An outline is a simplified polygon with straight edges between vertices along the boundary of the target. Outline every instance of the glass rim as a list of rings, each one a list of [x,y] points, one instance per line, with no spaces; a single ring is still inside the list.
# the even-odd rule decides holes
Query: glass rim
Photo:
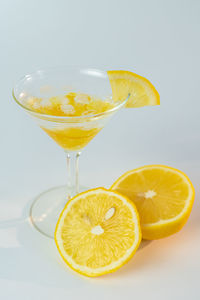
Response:
[[[17,85],[21,82],[22,82],[28,77],[35,74],[44,72],[52,71],[57,69],[59,70],[67,68],[68,69],[73,69],[78,71],[78,70],[86,72],[90,71],[97,72],[103,74],[107,74],[107,72],[106,71],[94,68],[83,68],[74,66],[59,66],[55,67],[50,67],[42,69],[38,69],[35,71],[30,73],[23,76],[15,83],[13,88],[12,89],[12,94],[13,98],[17,104],[23,108],[26,111],[40,118],[47,119],[54,121],[60,120],[61,121],[69,121],[73,122],[73,121],[77,122],[80,118],[81,121],[85,119],[92,119],[101,117],[108,114],[113,113],[125,105],[129,98],[130,94],[128,94],[125,100],[124,100],[120,103],[112,108],[100,113],[96,114],[85,115],[79,116],[57,116],[34,111],[34,110],[27,107],[20,102],[15,94],[15,89]]]

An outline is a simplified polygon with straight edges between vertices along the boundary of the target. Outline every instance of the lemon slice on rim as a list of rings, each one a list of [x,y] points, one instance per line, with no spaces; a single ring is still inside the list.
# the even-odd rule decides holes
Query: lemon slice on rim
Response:
[[[120,71],[107,71],[108,76],[110,81],[114,101],[118,101],[124,99],[129,95],[130,95],[126,105],[127,108],[133,108],[145,106],[158,105],[160,104],[160,96],[155,88],[149,80],[141,76],[136,74],[129,71],[124,71],[118,70]]]
[[[92,277],[101,275],[115,271],[123,265],[133,256],[139,245],[141,240],[141,235],[139,217],[135,206],[128,198],[113,191],[110,191],[103,188],[98,188],[80,194],[71,199],[66,205],[57,223],[55,234],[55,241],[59,252],[64,260],[72,269],[81,274]]]
[[[162,165],[149,165],[124,173],[110,188],[130,198],[137,208],[140,216],[142,232],[143,238],[151,240],[166,237],[180,230],[186,222],[190,214],[194,200],[194,196],[195,194],[193,185],[187,176],[182,172],[176,169]]]

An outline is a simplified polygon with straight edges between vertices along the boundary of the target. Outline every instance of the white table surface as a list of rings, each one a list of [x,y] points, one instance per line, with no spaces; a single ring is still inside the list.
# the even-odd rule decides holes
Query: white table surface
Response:
[[[100,0],[68,1],[61,0],[43,1],[7,0],[0,3],[0,53],[1,95],[0,200],[0,300],[67,299],[150,299],[200,299],[200,206],[199,202],[200,138],[200,90],[199,86],[200,52],[200,1],[195,0],[181,1],[138,1]],[[21,76],[40,67],[52,66],[64,64],[90,66],[106,69],[128,69],[147,77],[154,83],[161,95],[161,107],[155,107],[121,111],[88,146],[83,153],[81,164],[81,183],[90,187],[109,186],[124,171],[147,164],[164,164],[178,168],[187,173],[196,188],[196,199],[189,221],[181,231],[175,235],[165,239],[145,244],[129,263],[116,273],[96,279],[89,279],[78,275],[67,268],[59,257],[53,240],[46,238],[30,226],[28,219],[28,212],[32,199],[40,192],[52,186],[65,183],[65,165],[64,156],[61,149],[33,123],[31,119],[12,101],[11,92],[13,82]]]

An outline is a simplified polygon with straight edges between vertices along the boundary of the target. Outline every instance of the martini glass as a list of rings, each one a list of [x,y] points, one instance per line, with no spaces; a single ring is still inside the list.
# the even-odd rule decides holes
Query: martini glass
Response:
[[[58,67],[43,70],[39,70],[33,73],[27,75],[20,79],[13,89],[13,96],[15,100],[38,124],[65,152],[67,168],[67,175],[66,186],[55,187],[40,194],[34,201],[30,210],[30,220],[37,230],[49,237],[53,237],[57,221],[60,214],[66,203],[69,199],[85,189],[79,187],[79,159],[81,152],[84,148],[96,135],[105,125],[112,116],[123,107],[128,99],[123,99],[115,104],[112,108],[101,113],[77,116],[55,116],[34,111],[26,106],[26,101],[30,96],[45,99],[55,96],[67,94],[71,92],[80,92],[100,98],[106,101],[112,97],[112,92],[108,77],[107,72],[94,69],[84,69],[72,67]]]

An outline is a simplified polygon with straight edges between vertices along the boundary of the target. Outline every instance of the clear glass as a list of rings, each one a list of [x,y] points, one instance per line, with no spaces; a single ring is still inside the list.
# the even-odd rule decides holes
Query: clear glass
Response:
[[[22,78],[18,82],[13,89],[13,96],[15,100],[38,124],[64,151],[66,156],[67,174],[66,186],[53,188],[40,194],[34,201],[31,207],[30,214],[30,218],[34,226],[42,233],[49,237],[53,237],[55,228],[59,215],[67,201],[72,197],[87,188],[79,187],[79,158],[82,150],[96,135],[105,125],[112,116],[126,104],[127,98],[120,101],[111,109],[101,113],[88,115],[67,117],[68,116],[56,116],[40,113],[26,107],[25,103],[26,97],[48,98],[54,96],[67,94],[70,92],[79,92],[95,96],[104,100],[112,97],[112,92],[108,77],[107,72],[94,69],[84,69],[72,67],[59,67],[43,70],[39,70],[33,73],[27,75]]]

